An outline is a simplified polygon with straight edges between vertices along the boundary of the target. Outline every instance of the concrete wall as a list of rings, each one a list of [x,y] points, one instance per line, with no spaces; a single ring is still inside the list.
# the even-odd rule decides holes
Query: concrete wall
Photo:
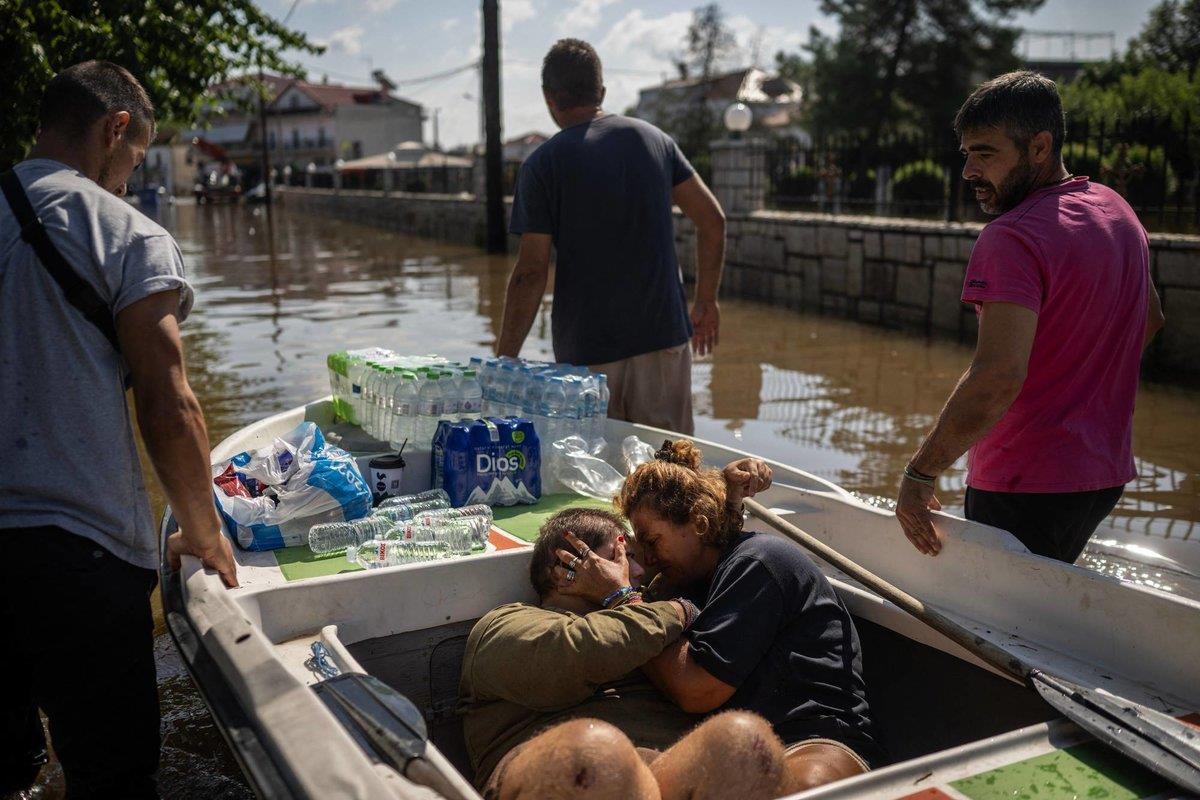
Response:
[[[828,312],[879,325],[947,335],[971,342],[977,329],[974,310],[959,301],[967,261],[981,225],[766,211],[758,211],[728,216],[726,264],[721,297],[743,297],[783,306]],[[483,206],[467,195],[395,194],[385,197],[379,192],[340,192],[291,188],[279,191],[289,208],[465,244],[482,245],[485,237]],[[1200,381],[1200,237],[1151,234],[1152,272],[1169,321],[1148,352],[1147,367],[1154,377],[1169,381]],[[676,243],[686,280],[694,280],[695,258],[694,232],[688,219],[676,214]]]

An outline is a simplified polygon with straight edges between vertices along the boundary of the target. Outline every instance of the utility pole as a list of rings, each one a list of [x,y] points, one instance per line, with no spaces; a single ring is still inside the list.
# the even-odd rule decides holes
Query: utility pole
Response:
[[[436,151],[440,151],[439,135],[439,116],[440,108],[433,108],[433,149]]]
[[[258,109],[259,115],[262,177],[264,188],[264,200],[269,230],[272,222],[271,216],[272,212],[271,160],[268,145],[267,119],[265,109],[265,91],[266,87],[262,65],[262,55],[260,50],[258,55],[259,105]]]
[[[504,219],[501,130],[499,9],[497,0],[482,0],[483,47],[482,70],[482,89],[485,131],[485,153],[487,248],[488,253],[505,253],[507,249],[507,238]]]

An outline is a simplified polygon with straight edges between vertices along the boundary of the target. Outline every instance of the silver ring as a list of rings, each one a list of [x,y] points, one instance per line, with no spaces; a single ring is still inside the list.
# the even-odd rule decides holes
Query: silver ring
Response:
[[[575,580],[576,576],[575,570],[569,568],[566,573],[566,578],[567,582],[572,582]]]
[[[581,560],[586,560],[592,551],[585,545],[580,552],[578,558]]]
[[[568,569],[575,570],[583,560],[581,556],[575,556],[568,564]]]

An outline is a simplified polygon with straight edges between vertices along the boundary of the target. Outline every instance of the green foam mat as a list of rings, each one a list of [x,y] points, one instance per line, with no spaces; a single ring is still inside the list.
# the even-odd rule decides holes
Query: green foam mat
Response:
[[[555,494],[542,497],[537,504],[495,508],[493,512],[496,526],[508,533],[527,542],[535,542],[540,526],[553,514],[568,508],[595,508],[612,510],[612,503],[592,499],[573,494]],[[272,551],[282,574],[287,581],[293,581],[357,571],[363,568],[347,561],[343,553],[323,556],[315,555],[304,544]]]
[[[972,800],[1076,800],[1080,798],[1102,798],[1106,800],[1134,800],[1159,793],[1168,788],[1165,781],[1136,764],[1117,755],[1098,742],[1090,742],[1007,765],[967,778],[950,782],[952,787]]]
[[[552,515],[563,510],[573,508],[594,508],[613,511],[613,503],[593,499],[574,494],[553,494],[544,496],[534,505],[520,505],[493,509],[495,524],[507,533],[530,543],[536,540],[539,528]]]
[[[280,569],[286,580],[293,581],[363,570],[358,565],[346,560],[344,552],[331,555],[317,555],[311,552],[307,546],[300,545],[275,550],[274,554]]]

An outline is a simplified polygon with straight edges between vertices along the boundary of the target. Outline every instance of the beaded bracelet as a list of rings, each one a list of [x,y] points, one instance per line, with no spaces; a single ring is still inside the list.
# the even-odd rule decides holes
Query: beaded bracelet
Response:
[[[602,600],[601,604],[605,609],[610,609],[621,603],[619,602],[637,590],[632,586],[624,586],[612,592]]]
[[[613,605],[609,610],[614,609],[629,605],[638,604],[643,603],[643,597],[641,592],[635,591],[625,595],[616,602]]]

